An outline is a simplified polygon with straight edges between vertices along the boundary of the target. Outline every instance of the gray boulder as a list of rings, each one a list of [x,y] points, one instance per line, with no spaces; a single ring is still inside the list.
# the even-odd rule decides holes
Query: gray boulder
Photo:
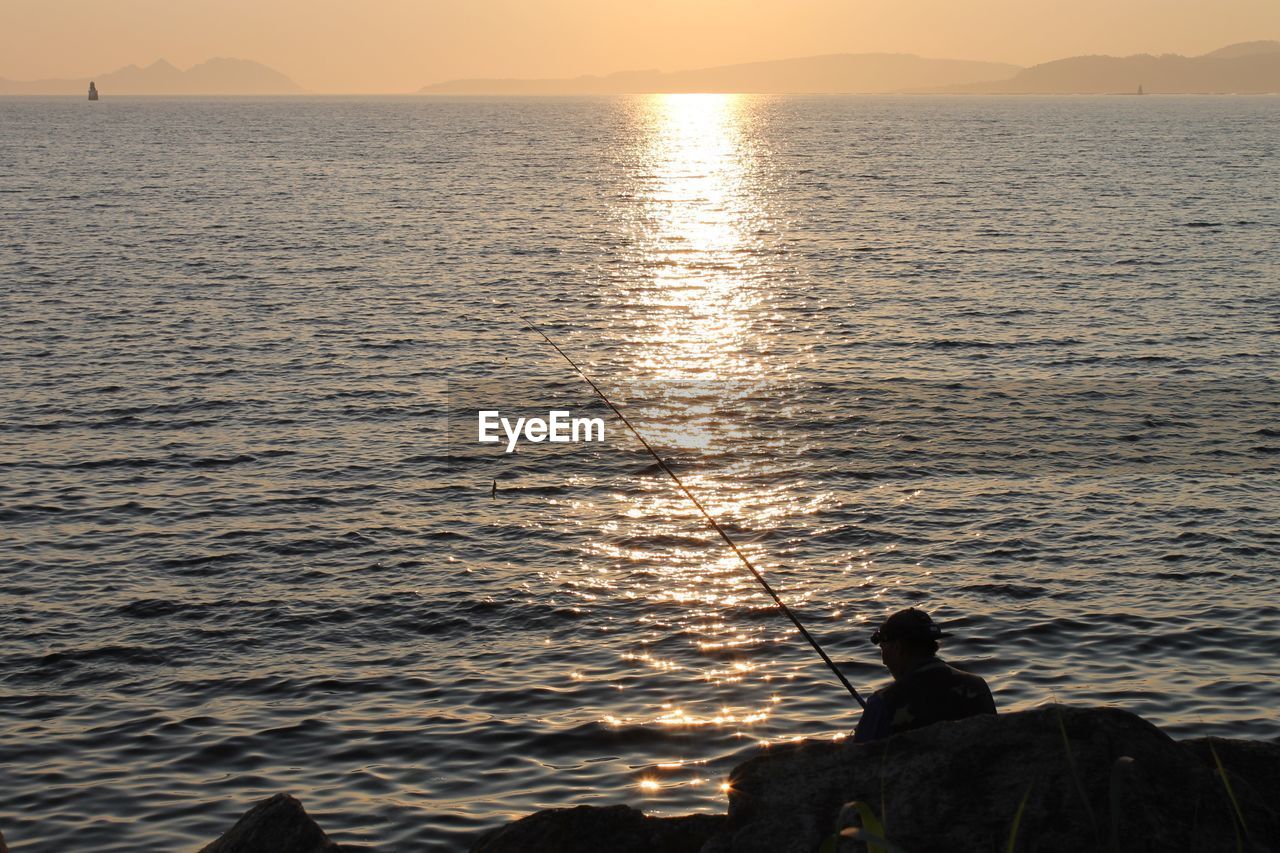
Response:
[[[650,817],[626,805],[603,807],[584,806],[540,811],[483,835],[471,849],[475,853],[603,853],[697,853],[711,836],[724,825],[724,815],[694,815],[672,818]]]
[[[242,816],[233,827],[213,842],[203,848],[199,853],[340,853],[343,849],[329,839],[316,823],[305,811],[300,802],[289,794],[280,793],[258,803]]]

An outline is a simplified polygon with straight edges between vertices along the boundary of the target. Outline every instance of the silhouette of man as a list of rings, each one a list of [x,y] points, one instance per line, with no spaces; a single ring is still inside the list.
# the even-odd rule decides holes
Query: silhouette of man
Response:
[[[938,640],[946,636],[925,611],[909,608],[890,615],[870,639],[880,647],[883,662],[893,677],[893,683],[868,697],[866,707],[854,733],[854,742],[869,742],[945,720],[956,720],[980,714],[996,714],[996,709],[990,689],[981,677],[952,667],[937,657]]]

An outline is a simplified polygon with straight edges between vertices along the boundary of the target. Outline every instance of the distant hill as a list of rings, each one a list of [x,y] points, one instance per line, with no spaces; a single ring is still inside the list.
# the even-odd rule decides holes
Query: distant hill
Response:
[[[1262,40],[1233,44],[1205,54],[1204,57],[1232,58],[1262,54],[1280,53],[1280,41],[1270,40]]]
[[[1140,85],[1145,93],[1188,94],[1257,94],[1280,93],[1280,41],[1256,41],[1232,45],[1198,57],[1189,57],[1173,54],[1154,56],[1145,54],[1125,57],[1083,56],[1058,60],[1026,68],[1009,79],[947,87],[946,92],[993,94],[1107,94],[1136,92]]]
[[[429,85],[420,90],[421,94],[473,95],[480,94],[521,95],[565,95],[704,92],[781,93],[891,93],[926,88],[934,88],[1010,77],[1020,70],[1018,66],[987,62],[930,59],[906,54],[837,54],[821,56],[731,65],[668,73],[655,70],[621,72],[609,75],[554,79],[461,79]]]
[[[183,71],[162,59],[144,68],[132,65],[91,78],[26,81],[12,81],[0,79],[0,94],[45,95],[86,95],[90,79],[94,80],[103,99],[116,95],[257,95],[302,93],[302,89],[288,77],[264,65],[252,61],[227,58],[214,58]]]

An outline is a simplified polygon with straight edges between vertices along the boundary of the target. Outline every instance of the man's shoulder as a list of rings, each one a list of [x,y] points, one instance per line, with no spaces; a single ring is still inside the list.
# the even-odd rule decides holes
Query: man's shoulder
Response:
[[[985,679],[978,675],[945,662],[939,661],[948,672],[949,676],[958,681],[963,681],[986,684]]]
[[[990,690],[985,680],[980,676],[947,663],[939,658],[933,658],[915,670],[905,679],[891,682],[875,692],[886,704],[893,705],[909,701],[914,697],[929,696],[951,693],[966,697],[991,696]]]
[[[971,709],[994,713],[995,709],[993,696],[987,683],[981,676],[947,664],[949,687],[950,691],[961,698]]]

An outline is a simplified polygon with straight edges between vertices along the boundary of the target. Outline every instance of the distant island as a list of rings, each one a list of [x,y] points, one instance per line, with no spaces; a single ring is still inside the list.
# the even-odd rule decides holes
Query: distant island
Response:
[[[1145,54],[1125,57],[1085,56],[1057,60],[1021,70],[1009,79],[995,82],[958,84],[943,91],[958,93],[994,94],[1103,94],[1136,93],[1140,87],[1147,94],[1263,94],[1280,93],[1280,41],[1256,41],[1228,46],[1197,57],[1170,54],[1155,56]]]
[[[1280,41],[1268,40],[1235,44],[1201,55],[1074,56],[1027,67],[995,62],[930,58],[898,53],[836,54],[719,66],[672,72],[644,70],[548,79],[485,78],[449,80],[421,88],[418,95],[593,95],[709,92],[780,94],[1139,94],[1280,94]],[[105,100],[118,95],[297,95],[306,91],[286,75],[263,64],[243,59],[213,58],[182,71],[162,58],[145,67],[132,65],[92,77],[19,81],[0,78],[0,95],[71,95],[83,97],[92,79]]]
[[[1063,59],[1028,67],[979,61],[930,59],[907,54],[841,54],[730,65],[668,73],[655,70],[622,72],[606,75],[548,79],[460,79],[433,84],[418,90],[421,95],[560,95],[722,92],[797,94],[849,93],[854,94],[1136,94],[1141,86],[1144,93],[1214,93],[1255,94],[1280,93],[1280,41],[1257,41],[1232,45],[1198,57],[1137,55],[1127,57],[1085,56]]]
[[[258,95],[301,94],[304,90],[282,73],[254,61],[228,58],[214,58],[183,71],[163,59],[145,67],[130,65],[113,72],[81,78],[28,81],[13,81],[0,78],[0,95],[75,95],[83,97],[92,79],[105,100],[115,95]]]
[[[930,59],[908,54],[870,53],[862,54],[839,54],[738,64],[667,73],[655,70],[621,72],[602,76],[585,76],[563,79],[468,79],[448,81],[424,87],[419,94],[444,94],[561,95],[708,92],[797,93],[888,93],[1008,78],[1022,69],[1017,65],[963,60]]]

